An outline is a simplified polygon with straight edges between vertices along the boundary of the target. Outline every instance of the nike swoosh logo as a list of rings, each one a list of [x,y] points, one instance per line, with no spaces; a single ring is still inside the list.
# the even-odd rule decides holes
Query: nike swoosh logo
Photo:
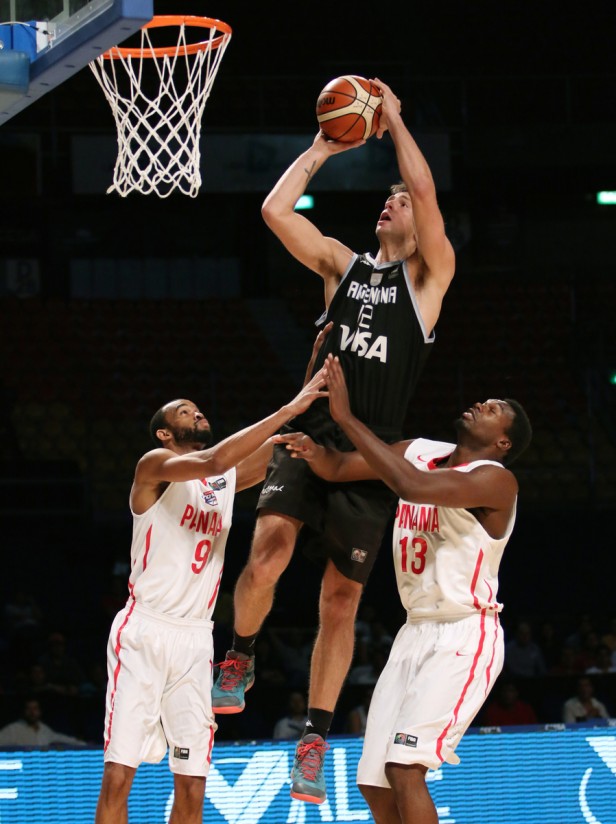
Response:
[[[418,455],[417,458],[418,461],[422,462],[426,462],[429,460],[424,458],[420,455]]]

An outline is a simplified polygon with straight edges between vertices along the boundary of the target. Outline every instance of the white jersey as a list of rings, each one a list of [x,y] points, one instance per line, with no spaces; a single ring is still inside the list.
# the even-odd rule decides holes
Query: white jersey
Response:
[[[133,529],[129,589],[133,599],[157,613],[179,619],[211,619],[217,596],[223,569],[225,547],[231,523],[237,471],[233,468],[220,477],[170,483],[156,503],[141,515],[133,514]]]
[[[503,607],[496,599],[498,587],[498,571],[503,552],[512,531],[515,519],[515,503],[504,537],[496,540],[489,535],[471,512],[465,509],[413,503],[399,500],[394,524],[393,543],[394,562],[400,598],[410,621],[451,621],[484,611],[498,613]],[[455,448],[454,444],[416,438],[405,451],[405,459],[422,471],[432,471],[440,459],[447,458]],[[453,471],[468,472],[482,465],[493,465],[503,468],[499,462],[479,460],[451,468]]]

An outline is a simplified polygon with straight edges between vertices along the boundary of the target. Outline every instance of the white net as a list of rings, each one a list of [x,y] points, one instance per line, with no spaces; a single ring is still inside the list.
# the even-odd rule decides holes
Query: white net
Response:
[[[200,141],[203,112],[223,56],[231,37],[231,32],[217,29],[215,20],[210,20],[209,38],[197,46],[186,41],[188,25],[180,22],[177,46],[171,49],[154,47],[150,28],[141,29],[141,46],[137,49],[112,49],[113,58],[100,56],[89,64],[111,107],[117,129],[118,153],[111,185],[106,192],[116,192],[124,197],[134,191],[145,195],[153,193],[164,199],[176,190],[195,198],[202,184]]]

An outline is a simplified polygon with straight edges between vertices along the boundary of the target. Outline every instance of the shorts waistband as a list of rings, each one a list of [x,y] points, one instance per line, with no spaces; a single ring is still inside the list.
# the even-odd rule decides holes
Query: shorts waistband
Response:
[[[469,622],[474,621],[478,623],[483,619],[487,618],[500,620],[500,612],[495,609],[486,609],[484,610],[462,614],[439,617],[432,616],[427,617],[412,615],[407,610],[407,617],[406,624],[417,626],[418,625],[433,625],[456,624],[465,621]]]
[[[187,628],[192,628],[197,630],[212,629],[214,625],[212,620],[206,619],[174,617],[163,613],[158,612],[140,603],[129,600],[127,603],[127,609],[133,607],[134,613],[169,626],[175,626]]]

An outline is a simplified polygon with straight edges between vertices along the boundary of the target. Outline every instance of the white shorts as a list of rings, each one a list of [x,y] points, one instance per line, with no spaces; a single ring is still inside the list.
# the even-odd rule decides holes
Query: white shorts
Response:
[[[118,613],[111,627],[107,651],[108,678],[104,738],[104,760],[137,768],[142,762],[159,763],[169,749],[169,766],[173,773],[195,776],[208,776],[216,726],[211,704],[213,657],[212,621],[207,620],[175,619],[163,616],[133,602]]]
[[[406,765],[420,764],[435,770],[445,761],[452,764],[460,763],[455,748],[483,704],[503,666],[504,656],[503,632],[497,614],[492,613],[444,623],[438,622],[406,623],[398,632],[386,664],[375,687],[369,710],[362,755],[358,764],[357,783],[389,788],[384,766],[389,762]]]

